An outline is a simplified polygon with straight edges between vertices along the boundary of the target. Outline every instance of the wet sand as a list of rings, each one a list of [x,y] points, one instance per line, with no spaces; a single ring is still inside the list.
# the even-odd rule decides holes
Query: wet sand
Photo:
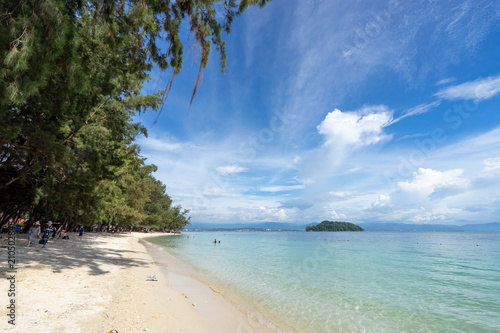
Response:
[[[0,331],[25,332],[64,332],[71,333],[106,332],[114,329],[120,333],[133,332],[218,332],[274,332],[268,328],[251,320],[223,297],[216,289],[192,277],[189,269],[175,258],[167,254],[168,260],[160,263],[154,260],[150,253],[141,239],[156,235],[140,233],[124,234],[86,233],[81,241],[76,233],[69,233],[70,240],[50,240],[46,247],[27,248],[27,235],[17,235],[15,254],[16,263],[15,284],[15,297],[8,296],[9,285],[7,260],[7,248],[0,249],[0,304],[5,308],[13,298],[16,306],[15,326],[8,323],[9,318],[4,315],[0,322]],[[155,276],[157,281],[148,281],[148,276]]]

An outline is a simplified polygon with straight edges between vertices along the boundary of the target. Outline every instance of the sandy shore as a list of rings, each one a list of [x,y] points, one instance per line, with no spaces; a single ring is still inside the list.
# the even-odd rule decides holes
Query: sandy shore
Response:
[[[156,262],[151,255],[153,248],[148,249],[140,240],[153,235],[138,233],[116,235],[86,233],[81,241],[76,233],[70,233],[70,240],[51,240],[44,250],[39,244],[34,248],[26,248],[26,235],[17,235],[15,254],[15,273],[8,270],[7,248],[0,249],[0,303],[5,314],[9,302],[15,301],[15,326],[8,323],[9,317],[3,314],[0,324],[0,332],[52,332],[79,333],[106,332],[113,329],[121,333],[134,332],[187,332],[192,333],[255,332],[272,332],[274,331],[250,319],[224,298],[218,290],[191,277],[189,269],[172,256],[162,256],[163,262]],[[156,275],[157,281],[147,281],[147,276]],[[14,274],[14,285],[7,279]],[[15,297],[9,290],[15,288]]]

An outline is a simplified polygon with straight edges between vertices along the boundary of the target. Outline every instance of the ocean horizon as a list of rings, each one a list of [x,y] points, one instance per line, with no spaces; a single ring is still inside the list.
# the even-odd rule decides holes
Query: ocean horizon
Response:
[[[330,232],[310,233],[298,231],[248,232],[209,232],[205,231],[150,238],[148,242],[174,255],[203,273],[212,283],[245,301],[264,316],[258,320],[266,321],[280,331],[289,332],[500,332],[500,233],[456,232]]]

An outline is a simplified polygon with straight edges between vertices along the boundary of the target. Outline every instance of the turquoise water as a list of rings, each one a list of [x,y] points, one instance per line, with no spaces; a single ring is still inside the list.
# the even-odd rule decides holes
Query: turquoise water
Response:
[[[220,285],[250,302],[260,311],[300,332],[500,332],[500,233],[396,232],[329,233],[284,232],[202,232],[154,238],[147,241],[166,248],[169,252],[197,267]],[[222,243],[213,245],[214,238]]]

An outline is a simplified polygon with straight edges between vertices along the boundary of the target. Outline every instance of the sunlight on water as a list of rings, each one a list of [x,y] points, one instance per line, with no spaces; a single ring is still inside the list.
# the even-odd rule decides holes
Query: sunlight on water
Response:
[[[168,251],[202,270],[225,287],[253,303],[255,307],[301,332],[500,332],[500,233],[465,233],[425,232],[415,233],[393,232],[332,233],[278,232],[202,232],[155,238],[147,241],[165,247]],[[222,243],[214,245],[215,238]]]

